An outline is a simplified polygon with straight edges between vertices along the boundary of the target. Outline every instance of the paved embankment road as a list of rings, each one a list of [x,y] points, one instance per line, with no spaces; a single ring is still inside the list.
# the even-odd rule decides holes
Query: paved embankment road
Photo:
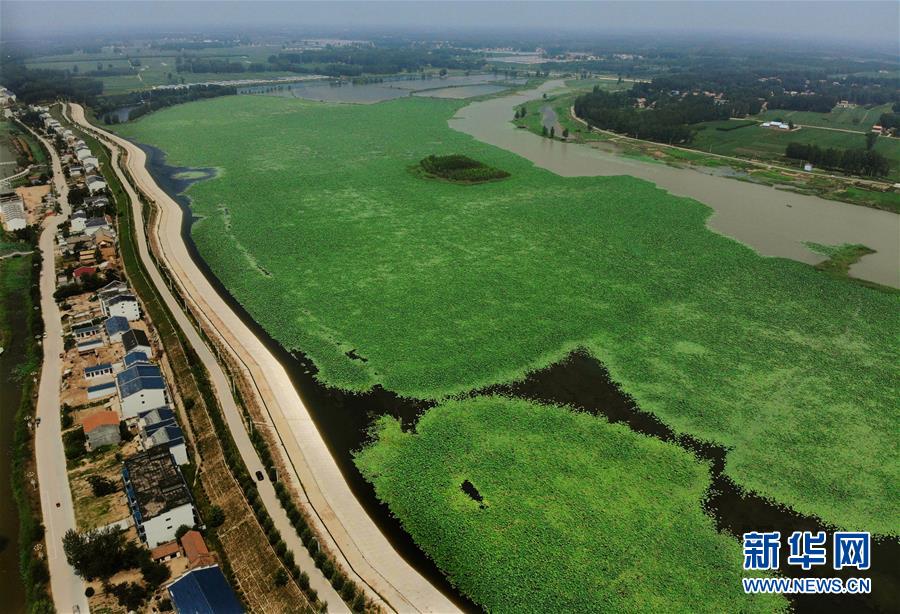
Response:
[[[40,280],[41,308],[45,331],[43,342],[43,359],[36,415],[39,424],[36,428],[35,449],[47,554],[54,604],[58,612],[88,612],[88,601],[84,594],[85,585],[66,560],[62,545],[62,539],[67,530],[75,528],[74,507],[68,479],[62,436],[60,413],[60,392],[62,373],[63,338],[60,312],[53,295],[56,285],[54,241],[58,226],[69,218],[71,211],[67,200],[68,190],[58,154],[46,139],[34,133],[51,154],[54,185],[61,213],[45,219],[39,243],[43,258]]]
[[[451,612],[459,610],[452,602],[397,553],[353,494],[284,367],[217,292],[193,260],[181,235],[182,210],[176,202],[157,185],[147,170],[145,153],[133,143],[88,123],[80,105],[70,104],[73,119],[77,122],[127,154],[124,162],[136,186],[157,205],[159,213],[151,230],[158,247],[157,255],[179,286],[181,294],[201,320],[207,333],[217,336],[241,367],[281,444],[278,451],[294,473],[281,477],[299,492],[321,536],[341,559],[341,564],[372,595],[396,611]],[[250,443],[221,368],[199,339],[195,342],[196,333],[190,323],[181,326],[210,372],[215,391],[225,409],[230,429],[251,472],[262,468]],[[283,513],[276,501],[274,508],[268,504],[274,493],[267,481],[261,484],[260,495],[281,530]],[[305,551],[292,546],[299,565],[306,568]],[[167,286],[152,273],[154,280],[163,296],[169,296]],[[139,206],[131,184],[123,182],[132,198],[140,219]],[[281,531],[289,545],[296,537],[295,532]],[[141,257],[145,259],[146,239],[140,236]],[[173,309],[181,320],[181,309]]]

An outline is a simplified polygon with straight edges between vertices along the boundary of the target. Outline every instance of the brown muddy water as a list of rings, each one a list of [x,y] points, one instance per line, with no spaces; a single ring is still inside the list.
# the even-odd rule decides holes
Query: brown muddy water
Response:
[[[828,245],[863,244],[877,251],[864,257],[850,269],[852,276],[900,288],[900,216],[890,212],[838,202],[713,175],[629,158],[581,144],[563,142],[542,138],[525,130],[516,129],[510,120],[516,107],[563,86],[563,81],[548,81],[537,89],[471,104],[459,110],[449,122],[450,127],[472,136],[480,141],[503,148],[561,176],[599,176],[630,175],[651,182],[675,195],[690,197],[711,207],[714,212],[707,222],[708,228],[744,243],[763,255],[785,257],[811,264],[818,264],[825,258],[805,246],[804,241]]]

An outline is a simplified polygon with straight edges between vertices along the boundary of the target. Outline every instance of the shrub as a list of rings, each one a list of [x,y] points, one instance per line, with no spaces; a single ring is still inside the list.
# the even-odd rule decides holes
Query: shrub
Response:
[[[88,586],[85,591],[85,596],[89,598],[93,596],[95,594],[95,590],[92,586]]]
[[[96,475],[93,475],[88,478],[94,496],[98,497],[108,495],[116,492],[120,489],[117,483],[104,477]]]
[[[274,582],[275,586],[282,587],[287,585],[289,579],[287,574],[283,568],[282,568],[277,571],[274,578]]]
[[[225,514],[222,508],[217,505],[211,506],[207,515],[207,524],[215,529],[224,523],[225,518]]]

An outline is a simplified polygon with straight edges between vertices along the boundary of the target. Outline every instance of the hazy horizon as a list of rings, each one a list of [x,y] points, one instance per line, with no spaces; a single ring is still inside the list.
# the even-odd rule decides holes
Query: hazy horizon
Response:
[[[173,2],[71,0],[52,2],[3,1],[0,9],[4,41],[55,33],[109,35],[214,30],[248,33],[264,29],[290,33],[410,32],[415,31],[437,35],[475,34],[492,32],[555,36],[568,32],[597,36],[650,34],[683,38],[687,36],[751,39],[763,37],[790,42],[840,43],[898,53],[900,2],[691,2],[669,1],[639,2],[579,2],[557,1],[525,2],[464,1],[384,2],[270,2],[200,0]]]

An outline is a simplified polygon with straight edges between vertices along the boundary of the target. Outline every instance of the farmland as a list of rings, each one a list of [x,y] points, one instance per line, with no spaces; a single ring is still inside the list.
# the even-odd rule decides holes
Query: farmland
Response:
[[[721,121],[717,122],[704,122],[696,133],[690,147],[706,152],[724,155],[767,160],[781,160],[789,143],[815,144],[824,148],[853,149],[865,149],[865,135],[854,133],[812,128],[802,128],[797,131],[784,131],[752,126],[731,130],[719,130],[720,127],[727,127],[736,122]],[[890,160],[891,168],[888,178],[894,180],[900,179],[900,138],[880,137],[873,148]]]
[[[822,113],[802,111],[794,111],[777,109],[764,112],[755,117],[763,121],[776,120],[791,121],[798,125],[826,127],[862,131],[868,131],[879,119],[882,114],[891,112],[891,103],[867,108],[863,106],[858,106],[850,108],[835,108],[829,113]]]
[[[117,129],[124,135],[163,148],[173,165],[219,168],[217,177],[189,188],[199,220],[192,234],[206,261],[239,301],[285,348],[302,350],[317,364],[319,378],[328,385],[360,391],[378,384],[403,396],[434,399],[520,378],[582,346],[603,362],[624,390],[677,431],[728,448],[726,471],[740,486],[837,525],[896,535],[897,467],[894,434],[897,429],[892,373],[899,295],[862,287],[794,261],[759,257],[754,251],[705,227],[710,208],[630,177],[563,178],[536,168],[523,159],[448,129],[447,120],[464,102],[407,98],[371,105],[332,105],[269,97],[228,97],[169,108]],[[465,186],[417,178],[407,168],[429,155],[462,154],[511,173],[504,181]]]
[[[293,73],[275,71],[258,73],[247,72],[239,73],[206,73],[176,72],[176,61],[180,51],[158,49],[146,47],[126,47],[121,52],[89,53],[75,53],[64,55],[45,56],[32,59],[27,62],[28,68],[64,70],[84,75],[101,67],[105,70],[112,69],[118,70],[131,68],[132,74],[101,76],[104,94],[118,94],[178,82],[183,78],[187,84],[215,80],[244,79],[270,79],[282,76],[297,76]],[[255,62],[265,62],[270,55],[279,51],[281,45],[248,45],[229,47],[213,47],[185,52],[190,56],[248,64]]]
[[[751,599],[740,590],[741,552],[737,541],[716,531],[713,520],[699,506],[709,482],[708,467],[682,449],[583,413],[501,397],[482,397],[448,402],[428,412],[419,420],[415,434],[402,432],[396,419],[382,418],[378,424],[378,442],[360,452],[356,462],[413,537],[463,591],[491,612],[599,611],[773,611],[786,605],[777,597]],[[484,500],[480,504],[460,489],[467,480]]]

